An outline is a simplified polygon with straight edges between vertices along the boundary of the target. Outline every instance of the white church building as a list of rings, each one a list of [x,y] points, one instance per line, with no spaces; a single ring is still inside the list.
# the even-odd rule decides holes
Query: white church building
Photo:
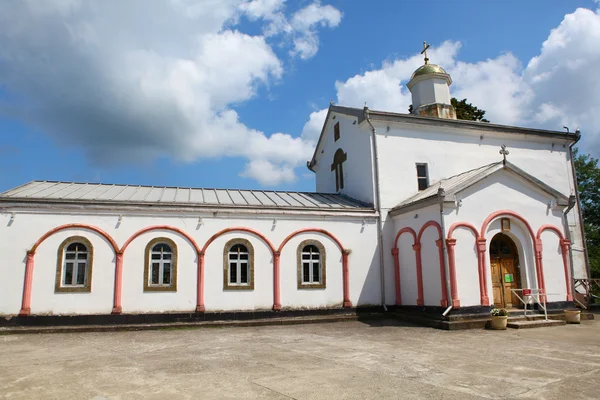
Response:
[[[312,159],[306,165],[317,176],[315,193],[163,187],[90,183],[34,181],[0,194],[0,270],[0,312],[4,321],[66,316],[167,315],[190,313],[195,315],[222,314],[240,316],[254,313],[301,312],[367,307],[402,308],[413,312],[487,314],[492,306],[518,308],[517,292],[528,289],[546,299],[549,309],[573,306],[573,278],[588,278],[574,173],[572,147],[580,139],[577,134],[458,120],[450,99],[451,77],[441,68],[426,61],[407,83],[413,99],[413,114],[331,105]]]

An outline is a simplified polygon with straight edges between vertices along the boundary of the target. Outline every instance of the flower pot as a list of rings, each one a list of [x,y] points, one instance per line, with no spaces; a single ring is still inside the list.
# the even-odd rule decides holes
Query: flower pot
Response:
[[[575,324],[579,324],[580,322],[580,317],[581,311],[579,310],[564,310],[566,321],[568,323]]]
[[[491,328],[495,330],[506,330],[507,326],[508,316],[492,316],[491,324]]]

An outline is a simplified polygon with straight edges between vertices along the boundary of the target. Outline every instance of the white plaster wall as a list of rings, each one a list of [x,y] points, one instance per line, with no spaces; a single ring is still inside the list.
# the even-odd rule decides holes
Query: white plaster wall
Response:
[[[558,237],[554,232],[548,231],[544,231],[541,236],[543,245],[542,257],[544,270],[544,275],[546,287],[546,291],[548,295],[548,301],[566,301],[566,281],[564,271],[564,265],[562,262],[562,253]],[[548,275],[552,277],[552,279],[548,279]],[[557,262],[557,260],[561,260],[561,262]]]
[[[490,176],[459,194],[462,204],[459,209],[445,209],[445,223],[448,230],[454,222],[471,222],[479,231],[486,217],[497,210],[511,210],[526,218],[532,228],[535,236],[539,227],[545,224],[550,224],[562,229],[561,211],[547,209],[548,195],[531,186],[516,175],[504,171]],[[462,306],[475,305],[479,304],[479,288],[477,278],[477,269],[476,256],[472,234],[464,228],[454,231],[457,242],[455,249],[459,296]],[[532,239],[524,224],[510,216],[511,222],[511,235],[520,249],[520,260],[522,271],[528,275],[522,280],[522,285],[526,282],[529,287],[537,288]],[[564,287],[564,273],[558,272],[562,265],[560,254],[549,255],[544,261],[544,272],[546,287],[555,287],[564,302],[566,294]],[[499,217],[492,222],[485,233],[488,249],[492,237],[500,231]],[[488,251],[486,255],[486,271],[488,294],[492,302],[491,277]],[[557,287],[563,284],[562,290]]]
[[[337,119],[330,119],[327,124],[323,140],[322,152],[317,155],[318,162],[315,167],[316,175],[316,191],[326,193],[336,193],[335,171],[331,171],[331,166],[335,152],[340,148],[347,154],[347,161],[343,163],[344,179],[344,188],[339,192],[350,197],[370,204],[374,204],[374,193],[371,148],[371,133],[366,129],[361,129],[355,122],[356,118],[334,113]],[[338,121],[340,125],[340,137],[339,141],[334,141],[334,126]]]
[[[0,281],[0,314],[16,314],[20,311],[23,288],[26,252],[44,233],[58,226],[69,223],[80,223],[94,225],[110,234],[119,246],[140,229],[155,225],[168,225],[184,230],[201,246],[214,234],[225,228],[240,226],[252,228],[262,233],[277,247],[288,234],[303,228],[319,228],[328,230],[342,242],[343,246],[352,250],[349,257],[350,295],[353,305],[367,305],[380,304],[380,281],[375,218],[351,217],[280,216],[220,215],[216,217],[203,216],[203,224],[198,226],[198,216],[135,215],[122,212],[124,220],[118,225],[118,215],[97,215],[93,213],[51,214],[33,214],[18,211],[12,224],[8,224],[9,216],[1,215],[0,236],[9,240],[0,241],[4,257],[0,266],[5,277]],[[112,309],[114,282],[114,254],[109,244],[96,233],[87,230],[73,229],[55,234],[42,243],[36,252],[31,305],[32,313],[75,314],[110,313]],[[191,311],[195,309],[196,300],[197,262],[195,252],[189,242],[177,233],[161,230],[146,233],[135,239],[124,253],[122,302],[123,312],[150,312]],[[267,247],[257,236],[245,233],[228,233],[215,240],[209,247],[205,256],[205,302],[207,311],[271,309],[273,300],[273,259]],[[281,253],[281,300],[283,305],[290,308],[327,307],[342,304],[341,252],[331,240],[318,233],[304,233],[290,241]],[[54,290],[58,246],[66,238],[75,235],[86,236],[94,245],[94,261],[91,293],[56,294]],[[178,249],[177,293],[143,292],[144,251],[147,242],[156,237],[168,237],[176,242]],[[255,251],[255,291],[223,291],[223,245],[233,237],[245,238],[251,241]],[[319,291],[298,291],[296,285],[296,246],[303,239],[315,239],[323,242],[327,252],[327,288]]]
[[[466,132],[454,129],[434,127],[422,128],[413,126],[388,124],[376,121],[380,171],[381,200],[383,208],[392,208],[418,191],[415,163],[428,163],[430,183],[479,167],[502,160],[502,156],[498,153],[501,145],[505,144],[510,152],[508,160],[520,168],[526,171],[567,196],[573,192],[570,176],[570,165],[567,161],[567,149],[557,144],[553,149],[550,142],[537,142],[533,139],[529,140],[522,135],[491,136],[489,132]],[[386,132],[388,125],[391,131]]]

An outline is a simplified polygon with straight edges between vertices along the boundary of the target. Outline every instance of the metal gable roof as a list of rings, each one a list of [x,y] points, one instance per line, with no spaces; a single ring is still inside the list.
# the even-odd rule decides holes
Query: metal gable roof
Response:
[[[231,207],[258,208],[306,209],[321,210],[348,210],[374,211],[372,206],[339,194],[314,193],[302,192],[286,192],[255,190],[217,189],[105,184],[69,182],[39,181],[33,181],[0,194],[0,202],[34,202],[92,203],[162,205]]]
[[[456,194],[498,171],[507,170],[519,176],[541,190],[555,197],[560,205],[567,205],[569,201],[568,197],[508,161],[505,162],[499,161],[443,179],[430,185],[428,188],[416,194],[401,202],[390,211],[390,214],[395,215],[399,214],[410,207],[420,204],[439,201],[442,196],[445,201],[452,201]]]

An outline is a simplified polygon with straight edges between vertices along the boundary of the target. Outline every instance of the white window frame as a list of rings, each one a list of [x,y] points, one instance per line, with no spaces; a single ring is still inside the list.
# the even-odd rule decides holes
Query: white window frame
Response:
[[[61,277],[61,287],[75,288],[78,287],[85,287],[88,280],[89,250],[85,244],[78,242],[71,242],[65,248],[63,258],[63,265]],[[81,284],[77,284],[77,278],[81,263],[84,263],[84,282]],[[68,262],[73,264],[72,269],[71,283],[65,283],[67,266]],[[79,251],[78,246],[75,251],[69,251],[68,248],[73,245],[82,246],[87,250],[83,251]],[[67,259],[67,254],[74,254],[75,258],[71,259]],[[85,254],[87,258],[79,260],[79,257],[81,254]]]
[[[227,277],[229,286],[251,286],[250,253],[248,248],[244,244],[240,243],[236,243],[229,247],[227,262],[228,264]],[[237,263],[236,276],[236,281],[232,283],[231,276],[231,267],[232,261]],[[247,282],[242,284],[241,279],[241,275],[242,267],[246,268],[247,274]],[[247,250],[244,252],[236,251],[235,253],[232,249],[237,246],[242,246]],[[240,256],[244,254],[248,257],[244,261]],[[232,260],[231,257],[233,255],[237,257]]]
[[[172,246],[169,244],[164,242],[160,242],[153,245],[150,251],[150,255],[148,277],[148,287],[171,287],[173,283],[174,252]],[[154,262],[159,264],[159,283],[157,284],[152,282],[152,278],[153,266]],[[165,284],[163,280],[164,276],[164,264],[168,263],[170,264],[170,274],[169,278],[170,282]],[[167,246],[170,250],[169,252],[165,252],[161,249],[160,251],[155,251],[154,248],[160,245]],[[153,259],[153,254],[160,254],[160,259]],[[167,261],[164,257],[165,254],[169,254],[172,256]]]
[[[323,279],[322,266],[321,258],[322,256],[317,246],[310,244],[303,247],[301,254],[302,278],[302,285],[310,285],[321,284]],[[304,279],[304,267],[305,262],[309,264],[309,282]],[[318,264],[319,280],[317,281],[314,280],[314,268],[315,264]],[[317,254],[318,256],[317,260],[313,259],[313,254]],[[303,259],[305,255],[309,255],[308,260]],[[313,247],[317,249],[316,253],[313,252]],[[310,248],[310,251],[305,251],[306,247]]]
[[[417,181],[418,191],[422,191],[426,189],[430,186],[429,183],[429,179],[428,164],[426,163],[416,163],[417,177]],[[421,189],[419,186],[419,181],[424,178],[426,184],[425,188]],[[419,176],[419,168],[420,166],[424,167],[425,171],[425,176]]]

